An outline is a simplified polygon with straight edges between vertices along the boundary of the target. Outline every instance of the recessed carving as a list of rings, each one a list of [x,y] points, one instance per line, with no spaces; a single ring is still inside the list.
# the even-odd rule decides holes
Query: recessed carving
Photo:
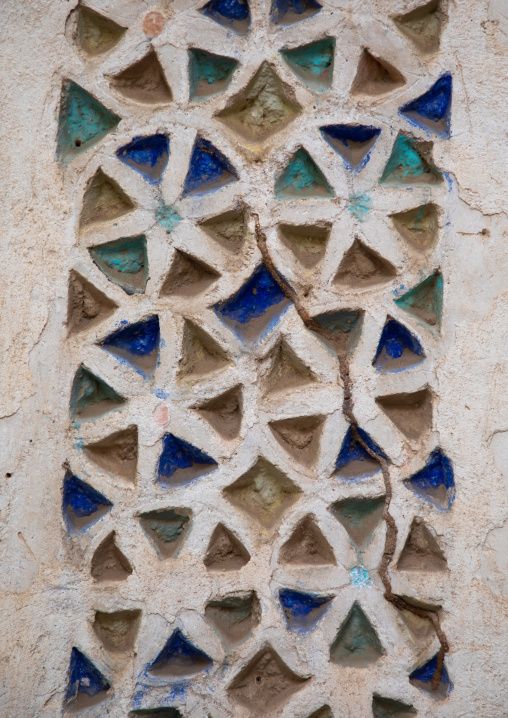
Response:
[[[380,255],[362,242],[360,239],[356,238],[351,246],[344,255],[334,279],[334,283],[351,287],[352,288],[363,288],[390,281],[396,276],[396,271],[394,266]]]
[[[446,18],[443,8],[444,4],[441,0],[430,0],[430,1],[405,14],[400,15],[393,18],[400,31],[414,43],[418,50],[425,54],[435,53],[439,50],[441,34]]]
[[[374,628],[359,604],[355,602],[340,628],[336,638],[330,649],[330,658],[332,662],[340,665],[356,667],[365,667],[377,661],[385,652]]]
[[[434,165],[432,156],[433,142],[417,140],[412,137],[399,133],[393,146],[391,154],[378,183],[396,186],[415,185],[436,185],[442,183],[443,179],[442,175]]]
[[[453,467],[449,459],[440,448],[436,448],[430,455],[425,466],[405,481],[406,487],[422,498],[430,502],[438,509],[445,511],[450,509],[455,499],[455,487]]]
[[[376,398],[376,402],[400,431],[410,440],[419,440],[432,429],[432,394],[427,387],[416,392],[386,395]]]
[[[199,10],[202,14],[221,25],[239,34],[244,34],[248,31],[250,22],[250,12],[248,0],[210,0]]]
[[[213,571],[236,571],[243,567],[250,559],[250,554],[238,538],[228,529],[222,524],[218,524],[214,530],[211,537],[204,560],[204,563],[208,570]]]
[[[72,419],[81,421],[94,419],[110,411],[118,408],[126,402],[126,399],[121,396],[103,380],[94,374],[88,369],[82,365],[77,371],[72,385],[70,403],[70,411]]]
[[[79,711],[99,703],[107,698],[107,692],[111,689],[111,684],[86,655],[77,648],[72,647],[70,662],[68,672],[68,681],[64,699],[64,703],[68,710]]]
[[[230,646],[238,644],[247,638],[260,620],[260,608],[259,601],[254,591],[245,593],[231,594],[209,601],[205,609],[205,616],[219,633],[226,645]]]
[[[324,92],[331,87],[333,76],[335,45],[335,39],[330,36],[324,39],[291,49],[284,48],[280,51],[284,59],[291,69],[308,88],[316,92]],[[298,0],[300,5],[302,0]]]
[[[282,172],[276,176],[274,191],[277,199],[329,198],[334,196],[333,189],[323,173],[306,149],[300,147],[294,154]]]
[[[172,263],[161,289],[161,296],[195,296],[207,290],[220,276],[217,271],[202,261],[181,250],[176,249]]]
[[[264,390],[264,396],[276,395],[305,386],[317,381],[317,377],[310,369],[296,354],[286,341],[282,340],[276,345],[271,354],[271,365],[265,381]]]
[[[197,647],[186,638],[180,629],[176,629],[170,637],[163,648],[149,667],[149,671],[155,675],[171,678],[184,678],[201,672],[209,668],[213,665],[213,661],[207,654]]]
[[[88,457],[107,472],[125,479],[130,482],[134,482],[136,478],[138,457],[138,426],[132,425],[127,428],[113,433],[102,440],[85,445],[84,450]]]
[[[238,175],[235,169],[223,153],[218,150],[210,141],[198,136],[195,141],[191,154],[188,171],[184,181],[183,196],[190,196],[201,195],[215,191],[229,184],[238,180]]]
[[[288,588],[279,590],[279,599],[281,604],[288,628],[293,631],[301,633],[305,633],[314,629],[327,610],[333,598],[332,596],[322,596],[311,593],[305,593]]]
[[[400,112],[410,123],[419,128],[426,130],[428,134],[433,133],[445,139],[449,139],[450,135],[451,104],[452,98],[452,77],[450,73],[445,73],[438,79],[430,89],[419,97],[405,104],[400,108]]]
[[[139,293],[144,293],[148,278],[148,263],[146,243],[146,238],[143,234],[135,237],[119,239],[89,248],[90,254],[94,262],[110,281],[119,286],[128,294]]]
[[[199,327],[189,320],[185,320],[183,333],[182,350],[177,376],[179,380],[196,381],[222,370],[231,363],[225,352],[212,337]]]
[[[74,533],[86,530],[113,508],[113,503],[89,484],[80,479],[67,470],[63,483],[62,507],[63,515],[68,532]]]
[[[372,710],[373,718],[410,718],[418,713],[413,706],[398,700],[387,698],[374,694],[372,702]]]
[[[290,564],[304,566],[317,566],[336,565],[336,559],[332,548],[320,529],[317,525],[312,515],[308,515],[299,521],[289,539],[282,545],[279,556],[279,562],[285,564]]]
[[[437,242],[439,229],[438,220],[438,213],[436,205],[432,203],[427,203],[411,209],[390,215],[394,225],[401,236],[409,243],[412,248],[422,252],[426,252],[432,249]]]
[[[67,322],[69,334],[87,330],[100,323],[113,314],[119,306],[111,300],[102,292],[95,287],[87,280],[75,271],[71,270],[69,278],[68,307]]]
[[[238,66],[238,61],[232,58],[219,55],[196,48],[190,48],[188,52],[189,60],[189,71],[190,99],[194,101],[199,101],[224,92],[231,80],[234,72]]]
[[[239,385],[214,398],[193,408],[209,422],[212,427],[226,440],[233,440],[239,435],[242,417],[242,395],[241,386]]]
[[[364,430],[359,427],[353,429],[350,425],[347,430],[338,456],[336,462],[336,472],[342,478],[346,480],[353,480],[365,478],[371,476],[380,471],[381,467],[380,461],[377,457],[387,460],[387,457],[381,449]],[[364,443],[375,455],[374,458],[365,447]]]
[[[328,240],[330,235],[331,226],[328,222],[321,224],[297,225],[279,224],[279,236],[283,244],[289,248],[293,253],[298,261],[307,269],[313,268],[324,256]]]
[[[219,215],[203,220],[199,223],[199,227],[208,235],[229,251],[235,253],[241,250],[248,233],[247,218],[246,211],[242,208],[231,210]]]
[[[141,137],[136,137],[129,143],[117,149],[116,155],[119,160],[139,173],[148,182],[155,185],[160,183],[164,171],[167,165],[169,157],[169,140],[164,134],[158,133],[153,135]]]
[[[411,525],[410,530],[403,549],[399,557],[397,565],[398,570],[407,571],[432,572],[439,572],[446,571],[447,567],[447,561],[436,539],[420,517],[415,517]]]
[[[156,53],[152,48],[144,57],[110,79],[111,86],[125,98],[144,105],[168,104],[172,99],[172,94]]]
[[[91,576],[98,582],[114,582],[126,580],[132,574],[133,570],[128,560],[118,547],[115,540],[115,533],[113,530],[102,542],[96,550],[93,556],[91,566]]]
[[[405,78],[399,70],[385,60],[375,57],[368,49],[364,49],[361,55],[356,75],[351,88],[351,95],[365,95],[375,97],[385,94],[403,86],[406,82]]]
[[[135,641],[139,627],[141,611],[137,610],[125,610],[110,612],[96,611],[93,627],[95,632],[107,650],[116,653],[128,653],[133,651]]]
[[[358,497],[339,500],[330,506],[330,510],[337,520],[343,525],[355,547],[360,550],[364,550],[373,538],[374,533],[382,518],[385,502],[385,497],[366,498]]]
[[[146,378],[153,376],[159,360],[160,336],[159,317],[155,315],[143,320],[120,328],[99,342],[100,346],[119,360],[126,363]]]
[[[218,464],[213,458],[195,446],[184,440],[168,433],[162,437],[163,448],[157,466],[157,481],[165,488],[184,485],[203,476],[213,470]]]
[[[370,157],[370,153],[374,146],[382,130],[371,126],[338,124],[320,127],[320,131],[325,141],[343,158],[345,166],[349,169],[357,172],[364,168]]]
[[[94,58],[105,54],[115,47],[126,32],[126,28],[119,25],[112,20],[100,14],[91,8],[79,4],[69,17],[73,26],[73,37],[76,44],[81,51],[90,58]]]
[[[431,275],[397,299],[394,300],[397,305],[429,326],[439,331],[441,322],[443,302],[443,278],[439,271]]]
[[[178,509],[162,508],[143,513],[139,515],[140,524],[152,544],[156,550],[160,559],[164,559],[174,557],[177,555],[189,528],[192,512],[187,509]]]
[[[443,663],[441,678],[438,688],[434,691],[433,684],[433,678],[434,674],[437,669],[437,654],[421,666],[417,668],[410,674],[409,678],[411,685],[429,694],[434,698],[441,699],[448,697],[454,687],[451,681],[445,664]]]
[[[270,15],[271,21],[276,24],[283,25],[289,25],[307,19],[320,12],[322,5],[316,0],[272,0]]]
[[[306,416],[269,422],[269,426],[278,442],[283,448],[301,464],[309,468],[315,464],[319,453],[319,446],[324,420],[323,416]]]
[[[93,228],[105,222],[111,222],[128,213],[134,209],[134,204],[121,188],[118,183],[109,177],[99,168],[86,185],[80,217],[79,226],[81,230]]]
[[[383,373],[395,372],[408,369],[421,363],[425,358],[425,354],[422,346],[416,336],[411,333],[408,329],[394,319],[388,317],[382,331],[376,354],[373,361],[373,366],[379,371]]]

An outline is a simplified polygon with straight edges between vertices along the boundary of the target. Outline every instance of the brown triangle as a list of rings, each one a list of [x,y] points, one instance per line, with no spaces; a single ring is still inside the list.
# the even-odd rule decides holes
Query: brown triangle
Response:
[[[317,378],[312,371],[308,368],[283,339],[275,348],[272,353],[272,360],[270,369],[267,377],[265,381],[264,391],[264,395],[280,393],[291,389],[295,389],[317,381]]]
[[[334,716],[329,705],[324,705],[319,709],[313,712],[308,718],[334,718]]]
[[[224,393],[194,408],[203,416],[220,435],[227,440],[231,440],[236,438],[240,431],[242,416],[242,393],[240,384],[230,389]]]
[[[373,250],[365,245],[360,239],[356,238],[351,246],[345,254],[340,264],[336,275],[333,282],[339,284],[355,288],[362,288],[389,281],[396,276],[396,271],[392,264],[386,260]]]
[[[88,444],[84,448],[85,452],[91,460],[104,470],[125,479],[130,482],[134,482],[136,478],[138,457],[138,427],[135,425],[131,425],[125,429],[115,432],[100,441]]]
[[[279,235],[282,242],[292,251],[296,258],[305,268],[309,269],[315,266],[324,256],[327,244],[330,234],[331,225],[328,223],[321,225],[317,224],[313,225],[297,225],[279,224]]]
[[[111,612],[96,611],[93,627],[95,632],[107,650],[116,653],[128,653],[132,651],[134,647],[134,643],[139,627],[141,611],[137,609],[133,610],[123,610]]]
[[[323,416],[305,416],[270,422],[269,426],[278,442],[284,449],[300,463],[306,467],[310,467],[314,465],[317,459],[319,451],[320,438],[322,431],[324,420]]]
[[[227,355],[214,339],[191,321],[186,319],[183,332],[182,351],[178,371],[178,379],[196,380],[221,370],[230,364]]]
[[[434,537],[421,518],[414,517],[407,539],[398,561],[397,568],[403,571],[438,572],[447,571],[447,561],[435,537]]]
[[[161,289],[161,296],[194,296],[206,290],[220,276],[218,272],[200,260],[180,250],[176,250],[171,266]]]
[[[143,58],[118,74],[111,78],[111,86],[127,99],[143,104],[166,104],[172,101],[172,94],[155,51],[151,49]]]
[[[247,220],[247,216],[244,208],[238,208],[226,212],[217,216],[204,220],[199,223],[199,227],[209,236],[231,252],[239,252],[248,234]]]
[[[404,85],[406,81],[403,75],[393,66],[384,60],[375,57],[365,48],[360,59],[356,75],[351,88],[351,94],[358,95],[378,96],[389,92]]]
[[[112,581],[120,581],[125,580],[131,575],[133,570],[128,560],[118,547],[115,540],[115,533],[113,530],[103,541],[96,550],[93,556],[91,566],[91,574],[94,579],[99,582]]]
[[[298,523],[289,539],[285,542],[281,548],[279,556],[279,562],[284,564],[307,565],[336,565],[336,561],[333,550],[329,543],[316,523],[313,515],[307,515]]]
[[[376,401],[380,406],[388,417],[405,436],[410,439],[419,439],[431,429],[432,425],[432,394],[427,387],[416,392],[395,394],[377,397]]]
[[[208,602],[205,608],[205,617],[215,627],[226,644],[230,646],[237,644],[246,639],[251,633],[254,627],[260,623],[260,607],[258,598],[254,590],[244,593],[235,593],[214,599]]]
[[[435,630],[433,622],[430,618],[419,616],[409,610],[402,610],[399,615],[410,630],[413,638],[420,644],[429,643],[435,639]],[[430,610],[437,614],[441,609],[441,605],[435,604],[435,605],[420,601],[406,595],[401,596],[406,602],[415,607]]]
[[[107,18],[88,7],[79,5],[72,14],[75,21],[74,32],[74,39],[80,49],[85,53],[91,57],[102,55],[111,50],[120,40],[126,31],[126,28],[119,25],[112,20]]]
[[[404,240],[405,240],[415,249],[419,251],[427,251],[433,248],[437,241],[439,229],[437,207],[432,203],[428,203],[412,209],[390,215],[395,227]]]
[[[441,0],[431,0],[408,13],[394,17],[393,20],[403,34],[411,40],[422,53],[429,54],[439,51],[441,34],[445,19],[445,16],[442,10],[442,4]]]
[[[82,230],[104,222],[110,222],[128,213],[134,208],[134,204],[117,183],[109,177],[99,168],[94,175],[88,182],[85,189],[79,225]]]
[[[222,524],[218,524],[214,530],[211,537],[204,560],[204,563],[208,570],[213,571],[227,571],[238,570],[244,566],[250,559],[250,555],[247,550],[238,538],[228,529]]]
[[[75,333],[87,330],[103,321],[114,313],[119,306],[75,271],[71,270],[69,279],[67,323],[69,334]]]

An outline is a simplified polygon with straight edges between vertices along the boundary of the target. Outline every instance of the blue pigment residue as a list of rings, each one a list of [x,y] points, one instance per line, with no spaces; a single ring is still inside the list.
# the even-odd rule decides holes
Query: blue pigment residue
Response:
[[[409,330],[394,319],[388,319],[382,331],[376,354],[373,361],[373,365],[378,371],[387,372],[393,372],[407,369],[420,363],[424,360],[425,356],[423,348],[418,340]]]
[[[70,411],[72,419],[91,419],[103,414],[125,403],[126,399],[117,394],[113,388],[85,367],[81,366],[76,373],[71,390],[70,405]]]
[[[335,466],[336,471],[340,471],[346,468],[350,464],[354,462],[368,462],[365,467],[366,475],[373,473],[373,470],[370,464],[375,461],[367,451],[353,435],[353,431],[350,425],[346,432]],[[372,451],[379,456],[387,460],[388,458],[382,450],[364,430],[359,427],[357,429],[359,436]],[[362,473],[360,468],[360,476],[356,471],[355,478],[360,478]]]
[[[179,485],[188,483],[208,472],[214,467],[218,465],[214,459],[196,447],[182,439],[178,438],[172,434],[165,434],[162,439],[163,447],[159,460],[157,470],[158,481],[163,485]],[[173,476],[181,472],[179,478]]]
[[[432,452],[424,468],[419,471],[409,478],[405,483],[406,487],[421,497],[434,504],[434,506],[440,510],[449,510],[454,502],[455,496],[455,486],[453,469],[450,461],[446,455],[438,448]]]
[[[409,681],[414,681],[425,685],[418,685],[418,687],[432,694],[432,679],[437,666],[437,654],[423,665],[412,672],[409,677]],[[443,663],[443,667],[441,679],[441,695],[448,696],[454,688],[445,665]]]
[[[221,25],[230,29],[240,34],[247,32],[250,22],[250,13],[248,0],[211,0],[201,8],[200,12]]]
[[[177,227],[181,220],[181,216],[175,206],[169,205],[163,205],[158,207],[155,213],[155,217],[158,224],[164,228],[168,234],[170,233]]]
[[[369,195],[364,193],[354,194],[350,195],[348,208],[351,215],[357,218],[360,222],[364,222],[367,219],[372,206],[372,201]]]
[[[67,530],[71,533],[85,530],[89,528],[113,507],[113,503],[90,485],[67,471],[64,478],[63,485],[62,511]]]
[[[180,676],[181,677],[194,674],[210,668],[213,664],[212,659],[205,653],[190,642],[183,634],[180,629],[176,629],[168,640],[166,644],[149,667],[149,671],[165,675]]]
[[[60,162],[67,163],[78,155],[83,153],[98,142],[109,132],[117,126],[121,118],[109,110],[79,85],[71,81],[67,81],[63,83],[57,136],[57,157]]]
[[[335,48],[335,38],[328,37],[321,40],[314,42],[292,49],[283,49],[280,51],[285,61],[292,70],[303,82],[307,86],[311,89],[318,92],[323,92],[329,89],[331,85],[333,77],[334,54]]]
[[[147,246],[145,234],[129,238],[123,238],[90,248],[89,251],[94,262],[110,281],[119,286],[128,294],[139,293],[144,293],[148,277],[148,269]]]
[[[316,0],[273,0],[270,13],[271,21],[276,24],[290,24],[314,15],[322,9],[322,5]]]
[[[338,124],[320,127],[320,131],[325,141],[343,158],[346,168],[357,172],[364,168],[370,158],[370,152],[374,146],[382,130],[371,126]]]
[[[276,179],[274,190],[277,199],[307,198],[314,197],[328,198],[333,196],[333,190],[323,174],[309,154],[304,148],[299,148],[295,153],[289,163],[280,175]]]
[[[155,315],[144,320],[131,324],[112,333],[101,342],[101,347],[114,356],[129,363],[134,369],[144,376],[153,374],[157,364],[159,354],[160,338],[159,318]]]
[[[167,165],[169,156],[169,140],[164,134],[157,134],[144,137],[137,136],[129,143],[121,147],[115,152],[118,159],[141,174],[150,184],[157,184],[161,181],[162,175]]]
[[[403,105],[399,111],[412,124],[429,132],[433,132],[446,139],[450,138],[450,126],[452,91],[452,77],[450,73],[444,73],[429,90],[419,97]]]
[[[110,684],[103,675],[85,655],[78,648],[74,647],[72,649],[68,675],[68,683],[64,699],[64,703],[69,703],[75,699],[80,693],[92,697],[97,695],[110,689]]]
[[[362,588],[371,585],[372,583],[369,573],[363,566],[357,566],[350,569],[350,581],[351,585],[357,588]]]
[[[218,55],[196,48],[191,48],[188,53],[189,57],[190,100],[197,101],[215,95],[225,90],[234,72],[238,65],[238,61],[232,58]]]
[[[184,183],[183,195],[199,195],[214,191],[230,183],[238,180],[237,172],[227,158],[220,152],[206,139],[198,137],[195,142],[192,152],[189,167]]]
[[[290,589],[281,589],[279,593],[279,599],[281,603],[288,628],[299,633],[304,633],[314,629],[321,618],[329,607],[333,597],[306,593]]]

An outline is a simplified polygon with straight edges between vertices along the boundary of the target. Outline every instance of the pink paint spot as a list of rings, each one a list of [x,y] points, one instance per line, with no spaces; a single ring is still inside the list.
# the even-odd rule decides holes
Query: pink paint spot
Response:
[[[167,405],[163,401],[154,409],[153,416],[156,423],[161,426],[165,426],[168,422],[169,418],[169,413]]]
[[[163,15],[159,12],[155,11],[150,11],[144,18],[142,26],[144,34],[151,38],[156,37],[161,33],[164,28],[166,20]]]

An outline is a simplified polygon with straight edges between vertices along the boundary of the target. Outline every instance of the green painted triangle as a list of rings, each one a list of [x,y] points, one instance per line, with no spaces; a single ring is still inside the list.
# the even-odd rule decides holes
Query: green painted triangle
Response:
[[[443,296],[443,279],[440,272],[435,272],[419,284],[394,301],[400,307],[430,326],[439,329],[442,314]]]
[[[320,92],[328,90],[332,84],[335,45],[335,38],[328,37],[321,40],[314,42],[292,49],[282,49],[281,53],[284,59],[291,69],[303,82],[306,86],[315,91]]]
[[[67,163],[90,148],[117,126],[121,118],[108,109],[88,92],[71,80],[63,82],[60,106],[57,137],[57,157],[60,162]]]
[[[91,419],[103,414],[125,403],[126,399],[120,395],[102,379],[82,365],[78,370],[75,376],[71,392],[70,410],[72,418],[87,419]]]
[[[365,613],[357,602],[355,602],[340,629],[335,640],[332,645],[330,651],[331,659],[335,664],[359,667],[363,667],[373,663],[385,653],[376,632]]]
[[[432,163],[428,162],[419,150],[417,145],[424,147],[431,147],[431,143],[425,142],[417,142],[410,137],[399,135],[396,139],[392,151],[379,182],[383,184],[437,184],[442,182],[442,176]]]
[[[304,148],[299,148],[281,174],[276,178],[275,187],[275,194],[278,199],[283,199],[319,197],[327,198],[333,196],[333,190],[323,174],[309,154]]]
[[[189,54],[190,100],[197,101],[215,95],[224,91],[228,85],[234,72],[238,65],[238,61],[232,58],[215,54],[196,48],[190,48]]]

